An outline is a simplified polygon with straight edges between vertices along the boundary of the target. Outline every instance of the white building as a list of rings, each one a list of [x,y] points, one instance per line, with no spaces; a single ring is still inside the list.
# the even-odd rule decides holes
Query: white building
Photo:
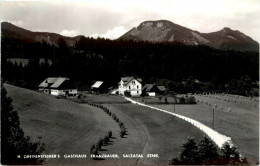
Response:
[[[76,96],[77,94],[77,89],[73,87],[73,86],[69,78],[61,77],[48,77],[50,78],[46,78],[38,87],[39,87],[39,91],[44,92],[44,93],[53,95],[57,96],[61,95],[66,96]]]
[[[131,93],[129,94],[132,96],[140,96],[142,93],[142,83],[141,85],[142,80],[140,78],[128,77],[122,77],[120,82],[118,84],[118,90],[119,94],[125,95],[126,90],[127,91]]]

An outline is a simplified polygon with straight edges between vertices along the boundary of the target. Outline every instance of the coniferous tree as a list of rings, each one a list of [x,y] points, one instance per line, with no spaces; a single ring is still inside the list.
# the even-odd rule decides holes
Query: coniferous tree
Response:
[[[190,137],[189,137],[187,141],[188,142],[185,142],[182,146],[182,150],[179,157],[181,162],[182,163],[186,164],[190,164],[195,165],[193,164],[198,164],[198,147],[196,143],[194,138]]]
[[[220,156],[219,156],[217,147],[216,146],[208,137],[204,136],[200,141],[198,145],[198,155],[200,160],[202,164],[213,164],[218,162]]]

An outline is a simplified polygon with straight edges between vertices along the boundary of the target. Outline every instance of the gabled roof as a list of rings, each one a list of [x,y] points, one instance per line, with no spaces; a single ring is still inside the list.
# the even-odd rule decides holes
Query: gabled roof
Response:
[[[68,78],[59,78],[61,77],[57,78],[55,82],[49,87],[53,88],[57,88],[65,81],[70,79]]]
[[[97,81],[90,87],[93,88],[99,88],[103,83],[103,81]]]
[[[140,82],[141,84],[142,80],[141,78],[136,78],[132,76],[133,77],[121,77],[121,81],[122,80],[124,85],[128,84],[131,80],[135,79],[139,82]]]
[[[141,89],[145,91],[149,91],[156,85],[152,84],[145,84],[143,88]]]
[[[69,78],[63,77],[50,77],[46,79],[37,87],[45,88],[49,88],[47,87],[52,88],[58,88],[64,81],[69,80]]]
[[[161,91],[166,91],[166,90],[165,86],[157,86],[157,88]]]
[[[150,92],[148,91],[152,90],[153,87],[157,87],[158,90],[162,92],[163,92],[167,89],[163,86],[157,86],[154,84],[145,84],[143,88],[142,89],[143,91]]]

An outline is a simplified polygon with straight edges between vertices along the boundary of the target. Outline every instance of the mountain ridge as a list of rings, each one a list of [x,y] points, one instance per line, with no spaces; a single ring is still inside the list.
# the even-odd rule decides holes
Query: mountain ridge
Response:
[[[183,26],[179,25],[167,20],[158,20],[154,21],[145,21],[141,23],[136,27],[133,28],[117,39],[122,40],[148,41],[151,42],[177,42],[189,45],[206,45],[214,48],[228,50],[246,51],[250,51],[259,52],[259,43],[243,33],[237,30],[233,30],[227,27],[215,32],[206,33],[202,33],[198,31],[192,30]]]
[[[167,20],[159,20],[155,21],[145,21],[140,24],[136,27],[134,27],[117,39],[115,40],[131,40],[138,41],[161,42],[175,42],[182,43],[188,45],[206,45],[218,49],[229,50],[244,51],[248,51],[259,52],[259,43],[255,41],[251,38],[243,33],[237,30],[233,30],[227,27],[215,32],[206,33],[202,33],[198,31],[190,29]],[[59,39],[63,39],[69,47],[74,47],[77,41],[79,41],[82,35],[71,37],[64,36],[57,33],[47,32],[35,32],[19,27],[8,22],[1,22],[2,38],[19,39],[24,40],[35,43],[36,42],[42,42],[44,41],[51,45],[58,46]]]
[[[2,37],[8,38],[9,37],[13,38],[18,39],[26,40],[33,43],[36,42],[40,42],[44,41],[48,43],[49,44],[57,46],[58,44],[58,40],[61,39],[65,40],[66,44],[71,47],[72,47],[75,45],[76,41],[78,41],[81,36],[82,35],[80,35],[73,37],[69,37],[61,35],[57,33],[49,32],[34,32],[23,28],[12,24],[13,23],[5,22],[1,22]]]

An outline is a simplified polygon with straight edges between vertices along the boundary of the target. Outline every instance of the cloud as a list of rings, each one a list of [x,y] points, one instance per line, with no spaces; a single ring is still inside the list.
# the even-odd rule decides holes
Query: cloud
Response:
[[[87,36],[111,38],[113,39],[118,37],[128,30],[139,25],[141,22],[149,20],[158,20],[162,19],[171,21],[182,26],[205,33],[217,31],[225,27],[229,27],[232,29],[236,29],[246,34],[259,41],[260,28],[260,1],[258,0],[171,0],[131,0],[127,1],[117,0],[86,0],[82,1],[62,0],[56,1],[23,1],[19,2],[13,1],[3,1],[1,4],[1,19],[13,21],[17,25],[30,30],[45,29],[49,32],[63,32],[64,35],[76,36],[79,32],[83,35]]]
[[[20,20],[18,21],[6,21],[9,22],[17,26],[22,27],[26,24],[22,21]]]
[[[81,33],[77,30],[63,30],[63,31],[59,33],[64,36],[74,37],[80,34]]]
[[[94,34],[90,35],[89,37],[95,38],[95,39],[101,36],[97,33]]]
[[[118,27],[114,27],[112,30],[108,30],[105,34],[100,34],[96,33],[89,36],[95,38],[97,38],[98,37],[112,39],[116,39],[123,35],[123,34],[127,32],[127,30],[122,26],[116,26]]]

